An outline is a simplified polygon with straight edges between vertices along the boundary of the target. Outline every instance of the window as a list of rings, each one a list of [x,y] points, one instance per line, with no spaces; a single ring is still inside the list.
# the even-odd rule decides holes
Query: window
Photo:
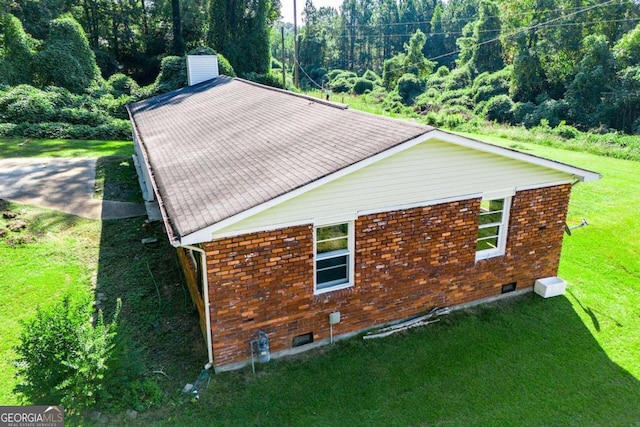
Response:
[[[502,199],[482,200],[480,205],[478,237],[476,247],[476,260],[487,258],[504,254],[506,242],[507,225],[508,219],[510,198]]]
[[[318,293],[339,289],[351,286],[352,269],[352,240],[351,235],[352,223],[341,223],[332,225],[316,227],[315,232],[315,291]]]

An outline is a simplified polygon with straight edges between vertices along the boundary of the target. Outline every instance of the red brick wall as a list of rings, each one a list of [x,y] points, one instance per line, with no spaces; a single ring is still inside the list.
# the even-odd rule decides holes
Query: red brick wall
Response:
[[[421,313],[435,306],[450,306],[500,294],[503,283],[518,282],[518,289],[532,286],[535,279],[555,275],[558,266],[570,189],[568,185],[519,192],[513,197],[505,255],[475,262],[475,245],[480,198],[360,217],[355,221],[355,285],[351,288],[313,296],[313,225],[307,225],[216,240],[205,245],[208,256],[208,275],[210,291],[212,337],[215,365],[220,366],[249,359],[249,342],[260,328],[269,334],[271,351],[290,349],[293,336],[313,332],[314,342],[329,337],[328,314],[334,311],[341,311],[341,322],[334,326],[334,335],[351,332]]]

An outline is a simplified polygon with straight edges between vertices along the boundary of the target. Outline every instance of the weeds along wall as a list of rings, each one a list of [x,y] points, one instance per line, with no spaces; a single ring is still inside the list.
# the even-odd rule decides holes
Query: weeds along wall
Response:
[[[341,312],[341,321],[333,326],[333,336],[350,333],[422,313],[434,307],[453,306],[499,295],[503,285],[516,282],[518,289],[531,288],[536,278],[557,275],[571,185],[556,186],[517,192],[512,199],[505,255],[479,261],[475,259],[480,199],[472,199],[418,208],[361,216],[355,221],[354,286],[314,296],[313,224],[223,238],[206,244],[213,355],[216,368],[239,367],[250,358],[249,343],[260,329],[268,333],[272,353],[292,349],[294,337],[310,333],[314,342],[329,338],[328,314],[335,311]]]

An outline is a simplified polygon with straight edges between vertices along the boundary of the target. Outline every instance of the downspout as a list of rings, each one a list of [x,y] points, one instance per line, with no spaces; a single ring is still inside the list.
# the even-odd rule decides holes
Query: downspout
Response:
[[[210,313],[209,290],[208,284],[206,252],[202,249],[198,247],[189,245],[182,245],[183,248],[198,252],[201,254],[202,278],[203,293],[205,313],[206,335],[208,354],[208,363],[203,367],[208,371],[213,365],[212,342]]]

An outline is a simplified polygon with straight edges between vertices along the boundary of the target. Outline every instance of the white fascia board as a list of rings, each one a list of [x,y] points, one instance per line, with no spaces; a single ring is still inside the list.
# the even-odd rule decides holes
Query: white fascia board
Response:
[[[598,180],[602,177],[599,173],[576,167],[571,165],[522,152],[512,149],[480,141],[438,130],[431,131],[431,137],[447,142],[466,147],[507,157],[570,174],[585,182]]]
[[[433,138],[433,131],[429,131],[419,136],[342,169],[294,190],[230,217],[217,223],[182,237],[181,244],[194,244],[211,241],[215,232],[266,210],[328,183],[352,173],[384,159],[408,149]]]

